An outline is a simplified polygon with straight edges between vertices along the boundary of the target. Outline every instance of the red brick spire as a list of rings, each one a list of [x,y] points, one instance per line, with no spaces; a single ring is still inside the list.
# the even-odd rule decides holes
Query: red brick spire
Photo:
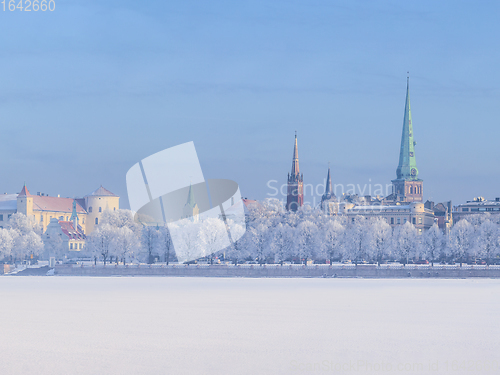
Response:
[[[297,141],[297,134],[295,134],[295,140],[293,156],[292,167],[291,173],[288,174],[287,206],[287,210],[296,211],[303,205],[303,176],[300,174],[299,169],[298,148]]]

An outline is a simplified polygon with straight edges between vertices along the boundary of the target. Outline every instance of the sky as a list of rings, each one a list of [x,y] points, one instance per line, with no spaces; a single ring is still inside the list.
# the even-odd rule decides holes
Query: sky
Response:
[[[419,177],[424,180],[424,200],[463,202],[477,196],[500,197],[498,168],[500,127],[498,117],[500,51],[498,47],[500,3],[493,1],[343,1],[321,0],[295,1],[159,1],[55,0],[55,11],[35,12],[0,10],[0,192],[19,193],[25,181],[30,191],[79,198],[102,186],[121,196],[121,207],[128,208],[125,174],[139,160],[162,150],[189,141],[194,141],[205,178],[226,178],[238,182],[243,196],[256,200],[274,196],[275,188],[284,184],[291,167],[294,135],[297,130],[301,173],[319,195],[313,196],[307,187],[305,200],[316,206],[330,161],[333,184],[367,186],[386,185],[396,177],[405,101],[407,70],[410,74],[411,107]]]

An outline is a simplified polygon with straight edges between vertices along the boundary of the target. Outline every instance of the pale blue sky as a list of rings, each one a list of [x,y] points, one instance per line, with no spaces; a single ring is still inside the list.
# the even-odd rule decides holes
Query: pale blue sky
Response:
[[[269,179],[284,183],[291,166],[294,131],[298,130],[300,165],[306,183],[318,184],[325,178],[328,160],[331,164],[334,184],[388,183],[395,177],[404,111],[406,71],[410,71],[412,113],[419,175],[424,181],[424,198],[439,201],[452,199],[455,205],[480,194],[489,198],[500,196],[498,165],[500,159],[498,110],[500,52],[498,47],[500,3],[493,1],[209,1],[56,1],[56,12],[0,12],[0,192],[18,192],[25,180],[32,193],[40,191],[54,195],[81,196],[102,185],[123,197],[122,204],[127,207],[125,172],[139,160],[158,151],[188,141],[194,141],[206,178],[228,178],[239,182],[243,196],[260,199],[272,192],[266,185]]]

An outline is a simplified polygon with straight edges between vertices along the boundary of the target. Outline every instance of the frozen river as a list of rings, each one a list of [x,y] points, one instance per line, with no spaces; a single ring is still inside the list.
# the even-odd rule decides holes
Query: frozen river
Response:
[[[0,374],[312,374],[496,374],[500,373],[500,280],[360,279],[262,279],[134,277],[126,278],[38,277],[7,277],[0,277]]]

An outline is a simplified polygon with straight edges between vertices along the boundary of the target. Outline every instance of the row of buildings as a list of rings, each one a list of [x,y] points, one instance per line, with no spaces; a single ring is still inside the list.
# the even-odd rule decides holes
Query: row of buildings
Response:
[[[19,194],[6,194],[0,195],[0,228],[5,227],[14,213],[23,213],[34,223],[39,227],[44,239],[59,236],[67,248],[74,251],[82,249],[87,235],[91,233],[100,222],[102,213],[106,210],[119,210],[119,197],[102,186],[82,198],[65,198],[58,196],[51,196],[39,192],[35,195],[30,193],[25,184]]]
[[[420,233],[429,228],[435,223],[445,232],[449,231],[454,222],[468,215],[485,212],[500,213],[500,197],[493,201],[488,201],[483,198],[477,198],[465,204],[453,207],[451,201],[436,204],[431,201],[423,202],[423,180],[418,177],[419,173],[416,162],[415,143],[411,114],[409,84],[409,77],[407,83],[406,100],[398,166],[396,170],[396,178],[392,181],[392,193],[385,197],[380,197],[344,195],[340,197],[335,196],[333,189],[330,167],[328,167],[325,190],[321,200],[321,207],[324,212],[331,215],[346,215],[354,220],[354,216],[361,215],[367,217],[383,217],[393,227],[408,222],[412,223]],[[287,210],[295,211],[304,204],[303,176],[300,172],[299,165],[297,134],[295,134],[295,140],[291,171],[288,175],[287,201],[286,206]]]

